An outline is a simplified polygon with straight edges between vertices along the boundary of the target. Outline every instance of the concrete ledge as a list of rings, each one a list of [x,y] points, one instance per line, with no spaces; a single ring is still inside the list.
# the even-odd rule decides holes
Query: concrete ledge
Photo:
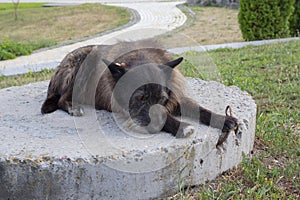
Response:
[[[254,41],[242,42],[238,42],[221,44],[217,44],[200,46],[184,47],[168,49],[169,52],[175,54],[181,54],[186,52],[191,51],[201,52],[214,50],[219,49],[230,48],[234,49],[241,48],[252,45],[253,46],[258,46],[270,44],[274,44],[282,42],[288,42],[296,40],[300,40],[300,37],[294,37],[290,38],[274,39],[266,40]]]
[[[235,166],[241,162],[243,153],[247,154],[253,149],[255,129],[256,105],[250,96],[236,87],[227,87],[215,82],[207,82],[197,79],[189,79],[188,84],[192,89],[186,91],[203,106],[223,114],[226,106],[231,105],[234,114],[242,123],[242,135],[236,136],[231,133],[223,147],[224,151],[217,150],[215,146],[221,132],[215,129],[201,125],[197,126],[197,133],[186,139],[177,139],[166,133],[151,135],[123,135],[115,123],[111,113],[103,111],[94,111],[96,118],[89,118],[93,113],[81,118],[74,118],[61,111],[44,116],[40,114],[40,107],[46,95],[48,82],[43,82],[0,90],[0,132],[1,136],[0,155],[0,199],[148,199],[162,197],[174,194],[178,191],[178,181],[183,185],[197,185],[213,179],[221,173]],[[100,126],[102,134],[93,129]]]

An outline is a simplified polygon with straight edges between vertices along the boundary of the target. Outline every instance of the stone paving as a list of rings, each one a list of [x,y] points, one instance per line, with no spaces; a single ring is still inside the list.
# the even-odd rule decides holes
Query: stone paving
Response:
[[[110,44],[114,43],[118,40],[134,40],[150,38],[167,32],[175,29],[183,25],[186,20],[186,16],[175,6],[184,3],[184,1],[164,1],[164,2],[140,0],[136,1],[124,0],[126,1],[102,1],[104,0],[83,1],[75,0],[71,1],[65,0],[61,1],[55,0],[51,0],[51,2],[58,3],[76,3],[95,2],[99,2],[111,5],[129,8],[134,10],[139,14],[140,20],[133,25],[124,29],[115,31],[105,35],[97,37],[73,44],[43,51],[27,56],[23,56],[12,60],[2,61],[0,63],[0,74],[5,75],[11,75],[23,73],[30,71],[38,71],[45,68],[53,68],[60,62],[67,53],[79,47],[94,44]],[[39,2],[34,0],[25,0],[21,2]]]

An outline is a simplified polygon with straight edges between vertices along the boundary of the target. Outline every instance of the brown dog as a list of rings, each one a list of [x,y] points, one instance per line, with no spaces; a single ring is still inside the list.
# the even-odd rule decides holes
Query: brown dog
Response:
[[[131,118],[134,123],[146,128],[151,133],[156,132],[161,130],[172,134],[177,137],[186,137],[194,132],[194,127],[173,117],[176,116],[183,116],[192,118],[204,124],[220,129],[225,133],[238,128],[237,119],[231,116],[219,115],[212,112],[200,106],[191,99],[184,95],[184,77],[176,68],[184,58],[178,58],[174,60],[167,52],[159,47],[159,45],[152,41],[144,41],[142,42],[123,42],[113,45],[100,45],[88,46],[77,49],[67,55],[58,67],[50,82],[48,90],[47,98],[43,104],[41,110],[43,114],[52,112],[58,109],[62,109],[72,115],[78,116],[83,115],[83,110],[80,105],[85,104],[94,105],[96,109],[117,112],[125,112],[129,114],[125,117]],[[162,125],[159,129],[155,128],[160,126],[161,121],[163,121]]]

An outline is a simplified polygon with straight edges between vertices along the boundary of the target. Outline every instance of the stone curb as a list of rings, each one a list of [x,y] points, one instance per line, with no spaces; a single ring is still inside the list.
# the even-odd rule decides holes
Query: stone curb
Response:
[[[169,49],[168,51],[175,54],[179,54],[184,53],[188,51],[194,51],[201,52],[219,49],[226,48],[230,48],[234,49],[241,48],[248,46],[259,46],[269,44],[273,44],[283,42],[289,42],[295,40],[300,40],[300,37],[296,37],[292,38],[288,38],[276,39],[257,41],[244,42],[228,43],[224,44],[206,45],[200,46],[184,47]]]

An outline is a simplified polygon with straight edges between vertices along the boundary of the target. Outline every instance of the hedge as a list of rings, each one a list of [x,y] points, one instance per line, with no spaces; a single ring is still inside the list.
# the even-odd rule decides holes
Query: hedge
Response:
[[[290,37],[290,19],[294,11],[294,6],[295,0],[240,0],[240,9],[238,18],[243,37],[246,41],[279,38]]]

